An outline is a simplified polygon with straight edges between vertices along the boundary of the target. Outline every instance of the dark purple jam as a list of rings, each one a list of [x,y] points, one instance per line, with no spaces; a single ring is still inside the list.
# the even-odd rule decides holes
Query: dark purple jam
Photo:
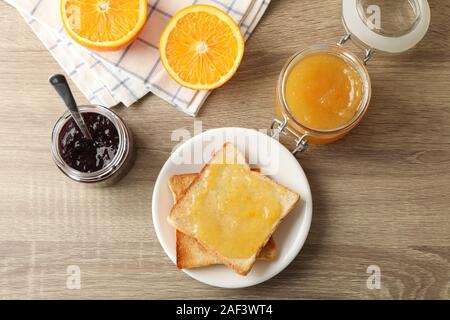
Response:
[[[69,119],[62,129],[59,138],[59,149],[62,159],[72,168],[80,172],[89,173],[98,171],[106,167],[113,159],[118,151],[119,141],[119,135],[117,129],[111,121],[106,117],[97,113],[83,113],[84,120],[93,139],[93,142],[85,138],[72,117]]]

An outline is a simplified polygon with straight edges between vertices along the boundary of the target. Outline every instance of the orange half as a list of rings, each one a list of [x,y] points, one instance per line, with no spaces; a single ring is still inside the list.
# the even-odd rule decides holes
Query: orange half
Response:
[[[97,50],[113,50],[121,48],[129,44],[134,40],[145,25],[147,14],[147,0],[61,0],[61,15],[64,26],[70,37],[80,44],[86,47]]]
[[[193,5],[182,10],[175,15],[169,23],[162,34],[160,41],[160,53],[162,64],[172,78],[182,86],[196,90],[210,90],[222,86],[235,74],[242,60],[244,52],[244,40],[239,27],[229,15],[216,7],[205,5]]]

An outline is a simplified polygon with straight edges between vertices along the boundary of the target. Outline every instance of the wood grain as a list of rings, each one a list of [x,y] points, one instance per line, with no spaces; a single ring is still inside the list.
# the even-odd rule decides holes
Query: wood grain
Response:
[[[175,144],[171,139],[171,131],[183,127],[192,130],[193,120],[151,94],[129,109],[117,109],[136,135],[138,154],[136,165],[127,177],[112,189],[94,189],[73,183],[64,177],[53,164],[50,152],[50,133],[53,125],[63,110],[60,101],[47,82],[48,75],[62,70],[13,8],[0,1],[0,298],[124,298],[128,299],[193,298],[226,298],[449,299],[450,295],[450,92],[450,24],[450,4],[443,0],[432,0],[432,25],[429,33],[421,44],[412,51],[393,57],[379,55],[369,63],[373,84],[374,97],[368,113],[362,124],[343,140],[332,145],[311,147],[299,160],[310,181],[315,205],[311,231],[303,250],[293,263],[277,277],[257,287],[240,290],[221,290],[201,284],[176,269],[164,253],[156,237],[151,220],[151,197],[156,177]],[[317,43],[334,43],[344,33],[340,21],[340,0],[318,1],[274,0],[248,44],[245,59],[237,75],[224,87],[213,93],[199,115],[205,129],[228,126],[267,128],[271,122],[274,86],[279,72],[287,58],[299,49]],[[66,270],[69,265],[79,265],[82,272],[82,289],[66,290]],[[381,290],[367,290],[368,265],[379,265],[382,273]],[[75,89],[77,100],[86,102],[83,96]]]

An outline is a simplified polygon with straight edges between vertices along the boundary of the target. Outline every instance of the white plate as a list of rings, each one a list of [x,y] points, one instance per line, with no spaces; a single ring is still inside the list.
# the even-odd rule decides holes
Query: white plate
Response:
[[[297,206],[282,222],[274,234],[278,252],[277,258],[270,262],[257,261],[250,273],[246,276],[239,275],[229,268],[220,265],[182,271],[197,280],[209,285],[226,288],[240,288],[252,286],[263,282],[273,277],[286,268],[299,253],[307,237],[310,227],[312,216],[312,198],[309,184],[304,172],[295,157],[283,146],[279,142],[263,133],[254,130],[241,128],[221,128],[207,131],[188,140],[175,150],[162,168],[155,185],[152,202],[152,217],[157,236],[163,248],[170,259],[176,264],[175,230],[166,220],[173,204],[172,196],[168,186],[168,178],[177,174],[197,172],[209,161],[213,153],[219,149],[226,142],[233,142],[245,156],[252,166],[262,168],[262,173],[268,175],[281,184],[299,193],[302,199]]]

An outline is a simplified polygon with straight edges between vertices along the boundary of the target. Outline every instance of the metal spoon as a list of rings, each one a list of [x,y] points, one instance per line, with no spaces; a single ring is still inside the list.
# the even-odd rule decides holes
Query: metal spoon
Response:
[[[64,101],[67,107],[79,128],[86,139],[93,140],[85,123],[83,118],[80,113],[68,83],[64,75],[57,74],[50,77],[49,80],[50,84],[54,87],[57,92]]]

